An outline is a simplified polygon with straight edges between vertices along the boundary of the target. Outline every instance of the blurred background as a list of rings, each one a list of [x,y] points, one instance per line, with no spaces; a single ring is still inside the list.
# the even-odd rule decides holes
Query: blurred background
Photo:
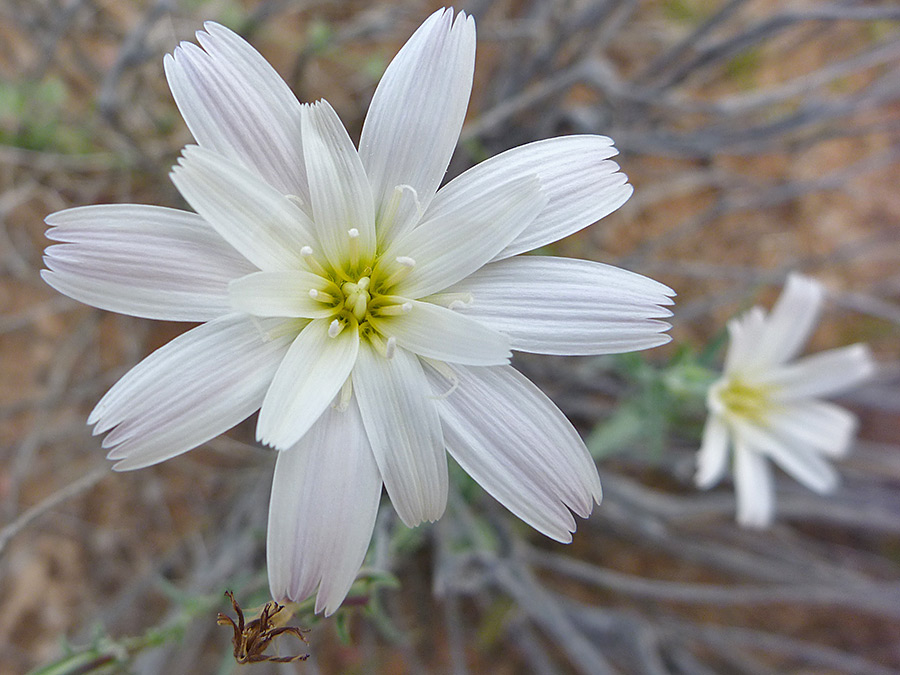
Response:
[[[518,357],[514,363],[552,397],[582,432],[599,464],[606,498],[567,546],[551,542],[515,519],[454,467],[449,512],[436,525],[407,530],[384,502],[365,569],[343,610],[323,621],[301,606],[294,623],[312,628],[307,662],[249,666],[253,673],[544,673],[621,674],[897,673],[900,669],[900,8],[895,0],[470,0],[456,5],[476,16],[479,40],[474,93],[450,177],[493,154],[528,141],[569,133],[600,133],[613,137],[636,194],[620,211],[547,251],[616,264],[654,277],[678,291],[671,345],[647,353],[604,358]],[[189,326],[154,322],[93,310],[56,293],[39,279],[46,213],[77,205],[125,202],[185,206],[166,173],[190,137],[166,87],[161,57],[212,19],[243,34],[272,62],[301,100],[329,99],[357,140],[371,94],[390,58],[439,2],[288,0],[0,0],[0,673],[233,673],[230,631],[214,623],[230,588],[246,609],[266,602],[265,523],[274,456],[253,444],[253,419],[198,450],[147,470],[115,475],[84,420],[97,400],[128,368]],[[700,494],[691,483],[709,370],[721,364],[725,320],[754,303],[771,306],[789,270],[803,271],[826,283],[830,298],[810,350],[868,341],[882,366],[878,379],[839,401],[862,417],[859,441],[840,468],[844,481],[835,495],[820,498],[778,473],[777,523],[762,533],[736,527],[731,484]],[[302,653],[304,646],[287,635],[275,643],[281,656]]]

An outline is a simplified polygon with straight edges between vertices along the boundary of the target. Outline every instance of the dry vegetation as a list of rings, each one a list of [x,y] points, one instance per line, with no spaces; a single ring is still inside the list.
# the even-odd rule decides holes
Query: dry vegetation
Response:
[[[833,294],[814,348],[868,340],[885,365],[878,381],[843,401],[862,415],[861,441],[841,469],[846,481],[834,498],[822,499],[785,480],[779,482],[779,523],[766,533],[740,532],[733,523],[733,497],[727,487],[699,495],[690,487],[691,463],[702,413],[697,399],[666,386],[676,348],[657,350],[642,360],[521,358],[518,365],[545,388],[586,434],[614,419],[622,405],[645,405],[647,432],[627,434],[600,466],[607,498],[567,548],[522,527],[467,481],[459,480],[444,520],[409,534],[385,507],[379,519],[369,566],[396,575],[400,589],[361,585],[356,601],[336,620],[297,619],[313,625],[309,662],[252,666],[254,672],[648,673],[885,673],[900,672],[900,259],[900,13],[895,1],[739,0],[470,0],[457,5],[475,14],[479,28],[479,60],[469,121],[451,173],[518,143],[565,133],[602,133],[614,137],[636,192],[629,204],[604,222],[556,246],[554,252],[621,264],[664,281],[679,292],[673,334],[677,344],[702,345],[719,336],[723,320],[753,300],[770,303],[788,270],[799,269],[824,280]],[[231,636],[215,623],[230,587],[245,606],[265,602],[264,537],[272,454],[254,446],[250,424],[160,467],[113,475],[84,420],[97,399],[129,366],[186,328],[103,313],[60,296],[39,280],[45,214],[81,204],[131,202],[184,206],[165,174],[189,136],[177,113],[162,75],[162,56],[211,18],[237,29],[265,53],[303,101],[326,97],[357,136],[371,92],[390,56],[437,3],[292,0],[0,0],[0,675],[23,673],[61,657],[69,646],[88,654],[81,666],[45,672],[230,673]],[[350,643],[337,639],[345,621]]]

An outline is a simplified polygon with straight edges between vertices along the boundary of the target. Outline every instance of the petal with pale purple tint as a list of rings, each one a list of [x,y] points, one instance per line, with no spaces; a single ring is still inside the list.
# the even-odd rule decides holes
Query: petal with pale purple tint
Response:
[[[193,213],[154,206],[124,204],[76,207],[52,214],[45,220],[50,227],[45,236],[61,243],[46,248],[44,261],[48,269],[41,272],[44,280],[55,289],[77,300],[105,310],[141,317],[173,321],[205,321],[231,312],[227,291],[228,283],[234,278],[254,272],[256,268],[218,235],[203,218]]]
[[[332,614],[345,598],[364,559],[372,533],[380,500],[382,481],[355,401],[351,400],[346,409],[327,408],[298,444],[278,453],[270,501],[267,543],[267,558],[269,582],[272,597],[278,600],[302,601],[318,588],[315,611],[324,611],[326,616]]]

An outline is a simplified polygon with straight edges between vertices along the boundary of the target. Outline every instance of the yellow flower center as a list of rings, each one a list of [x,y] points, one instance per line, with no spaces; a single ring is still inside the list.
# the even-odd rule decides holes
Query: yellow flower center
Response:
[[[769,387],[748,385],[738,378],[731,378],[727,383],[718,393],[718,398],[728,413],[732,414],[757,423],[762,423],[773,406],[769,399]]]
[[[353,229],[349,233],[349,254],[343,265],[333,266],[317,256],[311,247],[304,247],[301,253],[310,271],[323,279],[319,289],[309,290],[310,297],[322,305],[325,318],[330,318],[329,335],[336,338],[346,327],[358,329],[361,339],[367,339],[383,354],[390,355],[394,347],[393,339],[386,339],[378,329],[379,324],[390,317],[405,314],[412,310],[412,304],[408,299],[392,294],[392,289],[413,270],[415,263],[411,258],[401,257],[388,261],[376,255],[373,260],[361,260],[355,245],[358,234]]]

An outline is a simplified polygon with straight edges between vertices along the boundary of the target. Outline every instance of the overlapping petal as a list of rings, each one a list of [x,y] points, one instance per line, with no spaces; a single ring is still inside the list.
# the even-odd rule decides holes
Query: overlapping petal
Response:
[[[257,176],[217,154],[196,146],[188,146],[170,175],[173,182],[190,205],[234,248],[262,270],[296,269],[303,267],[301,247],[317,243],[310,220],[299,207]]]
[[[228,287],[228,296],[232,307],[256,316],[274,317],[325,318],[333,314],[333,310],[310,296],[310,290],[327,292],[326,281],[317,275],[301,270],[275,272],[257,272],[232,281]]]
[[[440,218],[461,195],[473,190],[489,191],[512,179],[537,174],[548,201],[529,225],[492,258],[499,260],[551,243],[585,228],[619,208],[629,198],[633,191],[617,164],[609,159],[618,153],[609,137],[577,135],[533,142],[507,151],[484,161],[455,178],[440,190],[426,212],[425,219]]]
[[[511,356],[509,340],[506,336],[452,310],[425,302],[409,301],[409,313],[391,317],[387,320],[370,319],[370,323],[385,336],[395,338],[399,346],[423,357],[459,364],[485,366],[506,364]]]
[[[797,356],[808,340],[818,318],[824,298],[824,288],[815,280],[793,273],[788,279],[782,292],[768,317],[763,329],[757,337],[752,353],[747,355],[746,368],[770,367],[783,364]]]
[[[819,454],[813,451],[807,446],[786,443],[775,436],[768,430],[739,419],[734,419],[731,423],[735,426],[737,435],[746,446],[748,450],[770,458],[797,481],[814,491],[827,494],[837,486],[838,478],[836,470]]]
[[[295,194],[308,203],[308,193],[301,139],[299,102],[279,75],[257,51],[235,33],[216,23],[206,22],[206,32],[198,31],[197,37],[203,49],[186,41],[164,60],[166,75],[177,105],[187,125],[198,144],[244,166],[255,173],[283,194]]]
[[[594,502],[600,503],[601,489],[596,467],[579,435],[562,413],[536,386],[510,366],[486,368],[454,367],[457,384],[446,394],[448,383],[432,370],[429,375],[440,412],[447,449],[464,470],[511,512],[536,529],[557,541],[569,542],[576,526],[570,510],[582,517],[590,515]]]
[[[780,401],[790,401],[813,397],[832,396],[851,389],[872,376],[875,371],[875,365],[868,347],[862,343],[841,348],[829,350],[805,357],[787,365],[774,369],[759,377],[759,383],[773,388],[773,398]]]
[[[326,320],[318,319],[310,322],[293,341],[272,379],[261,408],[257,428],[257,440],[280,450],[289,448],[299,441],[333,400],[348,378],[356,360],[359,347],[359,333],[351,325],[334,338],[329,335],[329,325]]]
[[[135,469],[157,463],[187,451],[224,432],[256,411],[290,343],[290,335],[277,320],[252,320],[245,315],[230,314],[210,321],[183,334],[151,354],[121,378],[99,402],[87,421],[95,425],[94,434],[112,430],[104,440],[103,446],[110,449],[109,459],[120,460],[114,468],[118,470]]]
[[[47,248],[44,259],[48,269],[42,272],[42,278],[55,289],[77,300],[105,310],[141,317],[174,321],[206,321],[230,312],[227,291],[229,281],[257,269],[230,246],[199,216],[192,213],[154,206],[124,204],[77,207],[52,214],[45,219],[50,228],[45,236],[61,243]]]
[[[857,419],[851,412],[831,403],[812,399],[792,402],[770,413],[766,420],[774,435],[784,440],[785,444],[795,446],[808,447],[830,458],[840,458],[845,456],[850,449],[857,425]]]
[[[295,446],[278,453],[269,510],[267,545],[268,576],[272,597],[281,600],[301,601],[318,588],[315,612],[324,611],[326,616],[334,612],[342,602],[353,582],[366,554],[379,506],[382,482],[355,400],[351,400],[345,410],[339,410],[332,406],[327,407],[317,421]]]
[[[697,458],[697,471],[694,479],[698,487],[707,488],[717,483],[721,480],[728,468],[729,446],[729,432],[725,422],[717,415],[710,415],[704,427],[701,445]]]
[[[376,242],[373,198],[369,183],[358,154],[336,113],[326,101],[304,106],[302,119],[305,148],[305,160],[309,179],[311,206],[315,230],[327,258],[336,269],[344,266],[351,245],[357,248],[357,255],[367,261],[374,256]],[[350,242],[348,232],[356,229],[355,242]]]
[[[369,440],[391,502],[403,522],[411,528],[424,521],[435,521],[442,515],[446,505],[448,490],[447,466],[440,420],[436,406],[418,358],[402,349],[398,349],[391,359],[386,359],[366,342],[360,345],[358,361],[352,375],[352,384]]]
[[[471,92],[475,55],[475,26],[472,18],[461,12],[454,18],[452,9],[442,9],[431,15],[413,35],[390,63],[375,92],[362,130],[359,152],[372,185],[377,216],[379,243],[387,242],[413,226],[438,189],[457,143]]]
[[[670,325],[658,318],[672,316],[664,306],[672,303],[673,290],[646,277],[604,264],[581,260],[535,256],[524,256],[490,263],[445,292],[471,294],[472,302],[459,308],[459,312],[509,336],[513,350],[562,355],[584,355],[614,353],[644,349],[667,343],[672,338],[664,333]]]
[[[765,328],[766,312],[760,307],[753,307],[744,314],[728,322],[727,327],[730,340],[723,369],[726,374],[743,369],[752,357],[752,353],[759,340],[761,335]]]
[[[395,259],[400,256],[415,260],[414,269],[393,289],[396,294],[417,299],[444,289],[479,269],[531,222],[546,202],[537,178],[532,175],[513,179],[493,186],[488,190],[473,190],[457,193],[457,199],[438,216],[425,221],[413,230],[396,239],[383,254],[388,266],[382,273],[390,276]]]
[[[737,501],[737,520],[740,525],[753,528],[762,528],[768,526],[774,518],[774,484],[771,466],[763,455],[749,448],[738,438],[735,444],[735,485]]]

